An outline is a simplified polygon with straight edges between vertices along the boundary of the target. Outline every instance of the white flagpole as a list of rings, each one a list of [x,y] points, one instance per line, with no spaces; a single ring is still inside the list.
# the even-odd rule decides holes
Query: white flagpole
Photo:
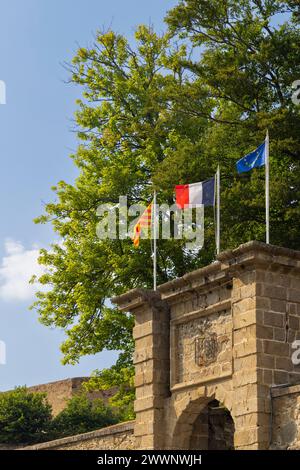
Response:
[[[270,226],[269,217],[269,133],[267,129],[267,132],[265,142],[265,188],[266,208],[266,243],[269,244],[270,242],[270,237],[269,230]]]
[[[216,218],[217,229],[216,232],[216,248],[217,256],[220,252],[220,166],[218,165],[216,176],[216,192],[217,190],[216,207],[217,211]]]
[[[153,288],[155,292],[157,289],[157,234],[156,207],[156,191],[154,191],[153,206],[152,211],[153,231]]]

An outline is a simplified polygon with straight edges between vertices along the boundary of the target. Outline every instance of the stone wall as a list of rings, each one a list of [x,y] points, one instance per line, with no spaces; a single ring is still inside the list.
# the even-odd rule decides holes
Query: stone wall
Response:
[[[220,254],[216,262],[158,287],[158,292],[136,289],[113,299],[123,312],[131,311],[135,317],[134,339],[135,343],[136,424],[135,431],[138,446],[147,449],[191,449],[198,417],[211,401],[216,400],[228,410],[234,423],[234,448],[239,449],[268,449],[271,441],[270,418],[272,414],[270,392],[272,385],[300,383],[300,367],[292,363],[293,342],[300,339],[300,252],[257,242],[250,242],[235,249]]]
[[[272,442],[271,449],[277,449],[300,450],[300,384],[294,386],[275,388],[272,389],[272,410],[273,410],[271,422],[272,430]]]
[[[33,447],[37,449],[168,449],[185,450],[198,448],[223,449],[287,449],[300,448],[300,384],[300,366],[292,363],[293,342],[300,339],[300,252],[257,242],[250,242],[220,254],[214,263],[158,287],[158,291],[136,289],[113,299],[122,311],[132,313],[136,319],[133,334],[135,341],[135,352],[134,356],[136,397],[135,403],[136,421]]]
[[[134,434],[134,421],[130,421],[87,433],[56,440],[23,448],[22,450],[131,450],[136,448]]]
[[[41,392],[46,393],[47,399],[52,407],[53,415],[55,416],[66,407],[67,401],[75,395],[81,392],[83,383],[89,380],[89,377],[77,377],[48,383],[29,387],[27,388],[31,392]],[[105,403],[115,393],[115,389],[104,391],[100,391],[92,392],[88,393],[88,397],[92,400],[97,398],[101,398]]]

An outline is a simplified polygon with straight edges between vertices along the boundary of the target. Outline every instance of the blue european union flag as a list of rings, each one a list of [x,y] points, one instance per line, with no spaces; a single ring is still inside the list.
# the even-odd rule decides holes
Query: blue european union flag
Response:
[[[239,160],[236,164],[236,166],[238,173],[247,172],[251,170],[256,167],[260,167],[264,165],[265,165],[266,151],[266,144],[265,142],[262,144],[255,150]]]

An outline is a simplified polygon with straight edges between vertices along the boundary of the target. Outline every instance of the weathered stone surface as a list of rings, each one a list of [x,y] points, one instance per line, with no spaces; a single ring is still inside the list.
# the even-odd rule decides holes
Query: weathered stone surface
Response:
[[[136,340],[136,376],[137,398],[135,407],[138,421],[137,434],[142,434],[148,446],[156,448],[189,448],[197,445],[207,449],[209,439],[204,417],[201,412],[211,400],[216,400],[230,410],[235,425],[234,446],[241,449],[264,449],[270,445],[270,418],[271,414],[270,387],[276,384],[291,383],[296,380],[300,371],[291,363],[291,344],[297,336],[300,328],[300,252],[254,242],[250,242],[234,250],[223,253],[218,257],[218,262],[163,285],[155,295],[155,302],[163,301],[168,304],[170,312],[170,326],[163,319],[151,318],[150,293],[132,292],[120,297],[117,301],[123,311],[126,307],[137,317],[134,333]],[[161,386],[150,387],[154,381],[153,366],[159,356],[166,361],[168,352],[164,347],[164,330],[170,330],[170,389],[165,375],[161,380]],[[292,426],[288,425],[283,433],[285,441],[291,438]],[[153,425],[150,410],[157,410],[156,419],[158,426]],[[142,306],[148,298],[148,308]],[[157,369],[164,368],[160,362]]]
[[[104,437],[107,441],[97,441],[93,446],[111,445],[120,448],[160,449],[231,448],[232,444],[237,449],[268,449],[272,438],[272,448],[300,448],[300,387],[290,385],[300,379],[300,366],[292,363],[291,358],[293,341],[300,338],[300,252],[257,242],[251,242],[220,254],[217,261],[206,267],[169,282],[159,287],[157,292],[137,289],[113,299],[122,311],[130,311],[135,317],[134,337],[135,349],[136,422],[133,431],[119,432],[119,438]],[[64,442],[65,446],[79,445]]]
[[[75,395],[81,392],[83,383],[90,379],[88,377],[77,377],[29,387],[28,388],[28,392],[41,392],[46,393],[47,399],[52,407],[52,411],[54,416],[55,416],[66,407],[67,401]],[[106,403],[112,395],[113,396],[116,392],[116,388],[111,388],[113,389],[100,391],[90,392],[88,395],[91,400],[98,398],[100,398]]]
[[[272,442],[271,449],[295,449],[300,450],[300,385],[292,386],[272,389],[273,401],[272,435]]]
[[[198,382],[202,380],[205,381],[209,377],[217,377],[224,363],[230,362],[232,357],[232,336],[231,331],[227,332],[226,326],[232,324],[231,315],[231,311],[227,311],[220,313],[216,313],[207,317],[202,317],[189,321],[185,321],[176,325],[176,330],[174,334],[177,340],[173,346],[175,349],[176,363],[172,365],[175,369],[175,383],[189,382],[193,381]]]
[[[26,447],[20,450],[132,450],[136,448],[136,441],[134,435],[134,421],[123,423],[87,433],[56,440],[49,442]]]

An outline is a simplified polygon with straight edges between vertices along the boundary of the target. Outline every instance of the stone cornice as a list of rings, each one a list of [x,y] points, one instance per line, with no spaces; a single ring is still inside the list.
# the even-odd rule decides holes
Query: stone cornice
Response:
[[[138,309],[147,303],[151,305],[156,305],[161,301],[161,297],[159,291],[155,292],[150,290],[138,288],[129,291],[119,296],[117,296],[111,299],[113,303],[118,305],[119,309],[122,311],[128,311],[132,312]]]
[[[113,303],[117,304],[122,311],[133,311],[140,308],[146,303],[157,304],[160,300],[177,301],[195,291],[200,291],[207,288],[211,289],[216,285],[220,285],[229,283],[236,272],[249,266],[278,267],[284,272],[292,270],[300,270],[300,251],[292,250],[287,248],[271,245],[256,241],[251,241],[241,245],[236,249],[224,251],[217,256],[217,260],[213,262],[209,265],[186,274],[180,278],[177,278],[159,286],[157,292],[144,289],[135,289],[112,299]]]
[[[266,244],[262,242],[256,241],[251,241],[241,245],[235,249],[231,250],[227,250],[223,252],[218,255],[218,259],[222,262],[237,258],[241,255],[255,251],[257,253],[265,253],[271,256],[281,256],[295,259],[300,260],[300,251],[293,250],[288,248],[282,247],[275,245]]]

